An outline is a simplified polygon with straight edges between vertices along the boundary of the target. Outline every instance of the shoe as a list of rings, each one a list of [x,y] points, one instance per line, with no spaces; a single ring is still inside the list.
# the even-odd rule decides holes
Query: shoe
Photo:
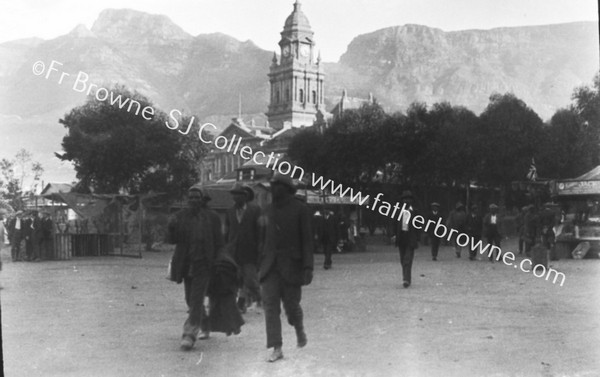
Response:
[[[322,267],[326,270],[327,270],[331,269],[331,265],[325,265]]]
[[[297,347],[299,348],[303,348],[307,343],[307,338],[306,334],[302,328],[298,329],[296,329],[297,343]]]
[[[182,350],[188,351],[192,349],[194,345],[194,340],[189,336],[184,336],[180,344]]]
[[[198,339],[203,340],[208,339],[210,336],[208,331],[201,331],[198,336]]]
[[[432,257],[433,262],[434,261],[437,261],[437,257]]]
[[[268,362],[274,362],[283,358],[283,355],[281,347],[275,347],[272,353],[268,359]]]
[[[457,258],[460,258],[461,257],[461,253],[459,252],[455,252]]]
[[[403,282],[403,287],[406,288],[408,288],[410,286],[410,282],[406,281]]]

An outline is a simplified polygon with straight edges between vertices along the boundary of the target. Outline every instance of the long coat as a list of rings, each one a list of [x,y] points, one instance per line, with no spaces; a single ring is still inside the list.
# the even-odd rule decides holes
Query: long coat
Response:
[[[171,262],[171,274],[170,279],[180,284],[188,271],[189,263],[195,261],[201,261],[205,264],[207,268],[211,267],[216,257],[217,251],[222,248],[223,244],[221,229],[221,223],[218,215],[213,211],[205,208],[201,209],[196,218],[191,209],[187,208],[176,213],[169,223],[167,235],[167,243],[177,244]],[[192,240],[199,231],[203,236],[203,244],[200,251],[193,247]],[[195,228],[193,224],[198,224],[198,218],[201,218],[203,229]]]
[[[258,251],[260,240],[260,224],[261,208],[254,204],[247,204],[240,223],[238,220],[235,207],[228,209],[225,218],[225,238],[228,243],[233,243],[233,256],[237,264],[241,266],[248,264],[258,265]]]
[[[396,233],[396,238],[395,245],[399,247],[409,247],[415,250],[418,246],[419,232],[420,231],[413,226],[413,219],[417,214],[414,209],[410,211],[411,215],[408,224],[408,231],[403,231],[402,228],[403,217],[397,222]]]
[[[496,224],[495,230],[491,221],[491,213],[487,213],[484,217],[483,220],[482,235],[485,237],[492,237],[496,235],[502,235],[503,231],[502,226],[503,220],[502,215],[496,214]]]
[[[241,330],[241,326],[245,323],[236,304],[236,296],[241,280],[240,269],[231,255],[234,250],[234,244],[227,244],[223,250],[218,255],[212,269],[210,281],[207,292],[210,299],[210,331],[215,332],[222,332],[228,335],[232,334],[238,334]]]
[[[308,269],[312,270],[314,265],[313,254],[313,238],[309,212],[307,206],[294,198],[290,197],[282,203],[270,204],[267,208],[263,217],[265,224],[265,240],[260,260],[259,277],[261,283],[273,268],[277,268],[284,280],[288,283],[294,285],[304,285],[304,271]]]

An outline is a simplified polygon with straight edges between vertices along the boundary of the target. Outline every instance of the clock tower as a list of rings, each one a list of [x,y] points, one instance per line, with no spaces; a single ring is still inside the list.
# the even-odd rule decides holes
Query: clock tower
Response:
[[[318,110],[324,111],[324,93],[323,88],[324,74],[320,57],[315,51],[315,43],[310,25],[307,18],[302,11],[300,2],[296,0],[293,11],[286,20],[279,43],[280,49],[280,56],[279,61],[276,52],[274,54],[269,74],[270,88],[270,102],[267,115],[270,126],[276,129],[281,129],[288,124],[293,127],[312,126],[317,117]]]

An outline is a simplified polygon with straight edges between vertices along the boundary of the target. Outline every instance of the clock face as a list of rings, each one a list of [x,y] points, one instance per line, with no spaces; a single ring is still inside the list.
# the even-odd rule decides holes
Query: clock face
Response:
[[[290,47],[291,46],[288,45],[284,46],[282,52],[284,57],[288,57],[290,54]]]
[[[304,57],[307,57],[309,55],[310,49],[308,45],[302,45],[300,48],[300,55]]]

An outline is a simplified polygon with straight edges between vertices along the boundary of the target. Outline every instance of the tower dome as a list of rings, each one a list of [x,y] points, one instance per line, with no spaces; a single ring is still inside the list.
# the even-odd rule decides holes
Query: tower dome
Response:
[[[311,32],[311,27],[308,19],[301,9],[301,4],[299,0],[294,3],[294,9],[290,15],[287,18],[284,25],[284,33],[289,32],[300,31],[304,31]]]

